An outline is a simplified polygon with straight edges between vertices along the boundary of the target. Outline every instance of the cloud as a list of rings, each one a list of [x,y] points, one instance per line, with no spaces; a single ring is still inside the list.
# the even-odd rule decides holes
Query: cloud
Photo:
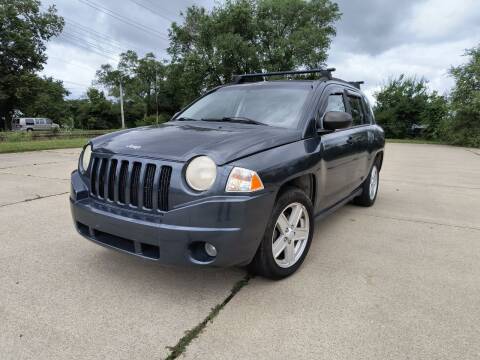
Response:
[[[337,68],[337,76],[350,80],[366,80],[365,88],[370,97],[389,77],[403,74],[425,76],[430,82],[430,87],[442,93],[450,89],[453,81],[447,75],[448,68],[465,60],[462,56],[464,49],[478,45],[480,41],[480,7],[477,0],[458,0],[453,3],[446,0],[406,0],[402,1],[368,0],[337,0],[343,17],[337,24],[337,34],[332,43],[328,64]],[[48,47],[49,60],[44,73],[66,81],[65,85],[71,88],[73,98],[78,96],[87,89],[75,84],[90,84],[99,66],[104,63],[116,64],[120,50],[134,49],[141,55],[153,51],[160,59],[168,57],[166,50],[168,43],[166,39],[171,20],[181,21],[180,12],[194,4],[212,9],[217,0],[203,0],[199,1],[185,0],[169,1],[145,0],[47,0],[57,4],[60,15],[65,16],[67,24],[65,34],[51,42]],[[113,11],[120,16],[120,20],[85,4],[85,2],[96,4]],[[137,23],[143,30],[128,24],[128,20]]]
[[[402,74],[410,76],[424,77],[430,82],[429,87],[443,94],[453,87],[453,81],[448,75],[448,69],[465,61],[463,57],[464,49],[480,45],[480,7],[477,0],[458,0],[453,7],[451,1],[439,0],[388,2],[376,0],[354,1],[340,0],[339,5],[344,15],[338,26],[338,36],[334,39],[330,53],[328,64],[337,68],[337,76],[350,80],[365,80],[364,90],[373,101],[373,94],[391,77],[397,77]]]

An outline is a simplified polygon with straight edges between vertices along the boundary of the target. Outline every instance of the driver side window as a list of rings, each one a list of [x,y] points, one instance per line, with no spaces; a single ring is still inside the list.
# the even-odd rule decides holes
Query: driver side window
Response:
[[[328,100],[327,106],[325,112],[326,113],[331,111],[340,112],[346,112],[345,104],[344,103],[342,94],[331,94],[333,95],[329,95]]]

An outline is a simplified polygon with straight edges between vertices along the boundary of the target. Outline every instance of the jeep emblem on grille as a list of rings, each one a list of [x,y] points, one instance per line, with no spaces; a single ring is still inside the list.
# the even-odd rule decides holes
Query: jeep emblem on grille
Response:
[[[127,145],[126,148],[128,148],[132,149],[137,150],[141,148],[141,146],[137,145],[129,144],[131,145]]]

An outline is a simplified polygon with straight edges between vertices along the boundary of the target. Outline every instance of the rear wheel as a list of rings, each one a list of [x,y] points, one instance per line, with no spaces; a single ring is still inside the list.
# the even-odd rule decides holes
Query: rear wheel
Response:
[[[290,188],[277,199],[273,212],[262,241],[255,257],[250,266],[250,270],[254,273],[272,279],[280,279],[291,275],[301,266],[308,252],[313,235],[314,225],[312,205],[310,199],[306,196],[304,192],[296,188]]]
[[[362,194],[354,199],[354,203],[358,205],[367,207],[372,206],[375,202],[377,195],[379,183],[379,163],[377,159],[373,165],[370,172],[368,177],[367,177],[362,185]]]
[[[31,132],[34,130],[31,128],[27,128],[26,132],[27,130],[27,132]]]

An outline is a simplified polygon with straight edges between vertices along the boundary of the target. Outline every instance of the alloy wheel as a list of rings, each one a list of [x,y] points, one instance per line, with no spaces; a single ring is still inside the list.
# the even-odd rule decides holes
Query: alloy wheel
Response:
[[[288,268],[294,265],[302,256],[308,242],[310,227],[310,221],[308,212],[304,205],[296,202],[287,206],[280,214],[275,225],[272,237],[272,249],[273,257],[277,265],[283,268]]]
[[[370,181],[369,190],[369,194],[370,200],[374,200],[377,192],[378,186],[378,171],[376,165],[374,165],[371,171]]]

